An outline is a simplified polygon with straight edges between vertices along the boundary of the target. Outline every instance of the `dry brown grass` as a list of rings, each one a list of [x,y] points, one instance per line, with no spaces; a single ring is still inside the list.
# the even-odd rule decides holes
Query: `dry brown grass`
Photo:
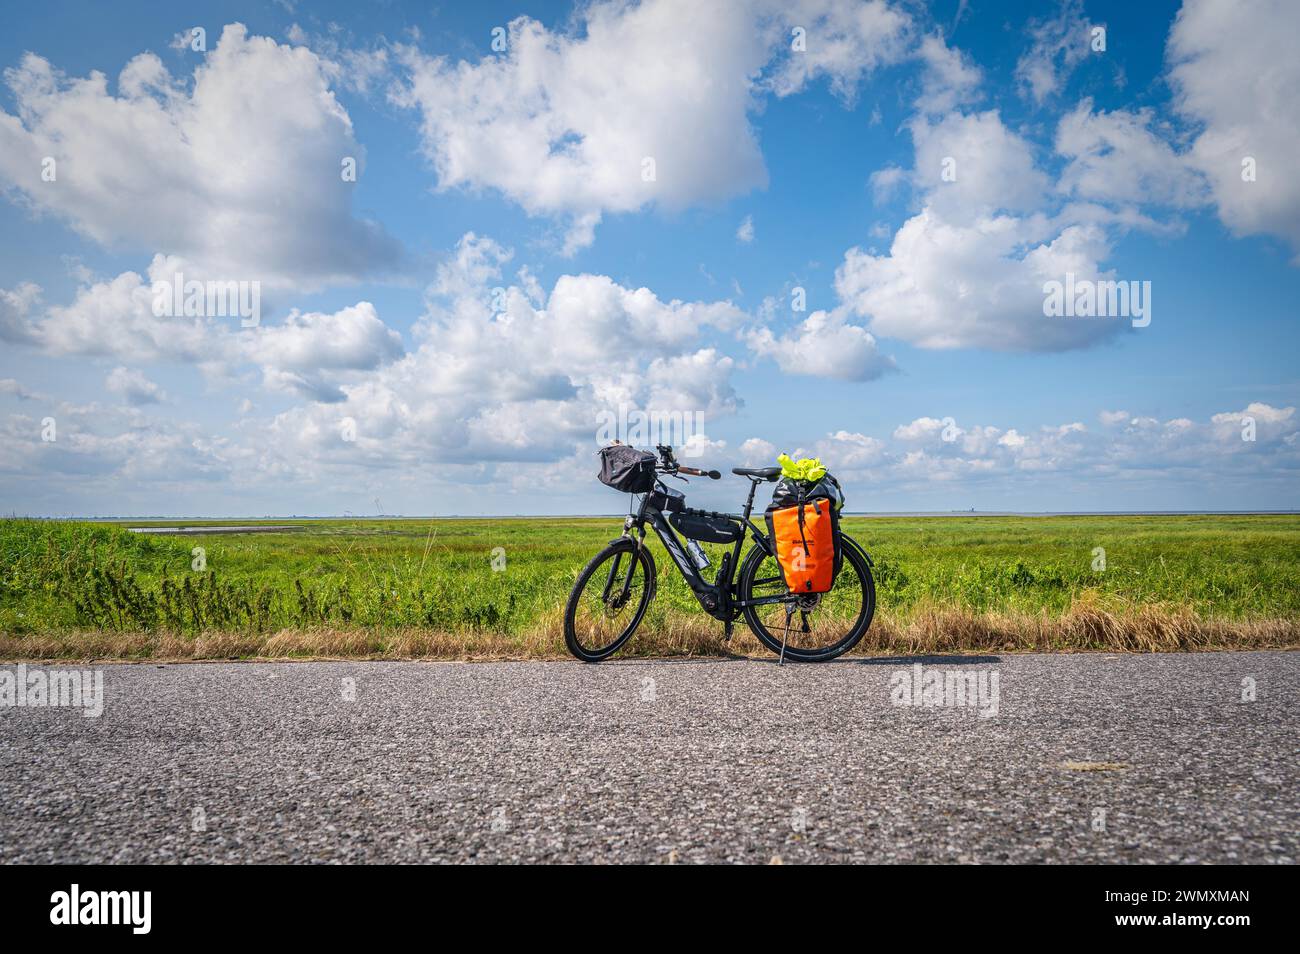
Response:
[[[1060,615],[982,612],[926,606],[900,619],[881,612],[854,654],[920,655],[945,653],[1106,651],[1127,653],[1300,648],[1300,619],[1206,619],[1184,609],[1160,605],[1126,605],[1085,598]],[[566,658],[558,609],[522,637],[481,631],[442,632],[421,628],[382,630],[317,627],[258,634],[208,631],[196,637],[164,633],[123,633],[92,631],[19,636],[0,632],[0,659],[183,660],[330,658],[491,660]],[[722,625],[699,613],[670,615],[656,626],[644,625],[623,652],[643,656],[727,656],[766,652],[741,621],[730,644],[722,640]]]

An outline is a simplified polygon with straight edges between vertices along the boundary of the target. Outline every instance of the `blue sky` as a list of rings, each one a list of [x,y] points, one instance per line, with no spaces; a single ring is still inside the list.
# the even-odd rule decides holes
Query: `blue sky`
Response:
[[[1288,3],[884,3],[752,3],[380,4],[199,3],[178,14],[147,4],[55,4],[0,35],[0,235],[1,496],[9,513],[57,515],[472,514],[613,512],[623,503],[593,480],[601,416],[623,409],[691,419],[690,463],[718,468],[771,462],[781,450],[819,455],[846,484],[851,510],[1294,509],[1300,502],[1296,305],[1300,290],[1299,59],[1300,8]],[[1080,279],[1150,283],[1150,319],[1047,317],[1044,282]],[[158,316],[152,307],[157,282],[256,283],[261,305],[255,328],[226,315]],[[702,505],[736,505],[744,485],[732,477],[692,492]],[[357,159],[356,182],[338,174],[346,158]]]

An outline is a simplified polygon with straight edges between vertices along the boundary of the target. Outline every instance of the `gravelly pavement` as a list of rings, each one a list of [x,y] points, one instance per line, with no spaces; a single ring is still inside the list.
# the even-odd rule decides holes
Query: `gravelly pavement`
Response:
[[[997,716],[958,708],[891,705],[890,677],[917,660],[877,659],[779,667],[765,660],[577,663],[313,663],[105,666],[105,711],[97,720],[58,708],[0,708],[0,862],[646,861],[1099,862],[1292,862],[1300,849],[1297,772],[1300,653],[1239,653],[1151,656],[926,657],[925,668],[998,673]],[[1064,763],[1117,763],[1124,768],[1087,771]],[[1255,680],[1256,701],[1242,702],[1244,677]]]

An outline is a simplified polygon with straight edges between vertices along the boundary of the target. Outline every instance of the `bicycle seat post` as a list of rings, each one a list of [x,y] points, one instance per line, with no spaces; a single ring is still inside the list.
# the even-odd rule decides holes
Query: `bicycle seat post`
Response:
[[[759,480],[751,477],[751,486],[744,510],[744,518],[747,519],[751,516],[754,498]]]

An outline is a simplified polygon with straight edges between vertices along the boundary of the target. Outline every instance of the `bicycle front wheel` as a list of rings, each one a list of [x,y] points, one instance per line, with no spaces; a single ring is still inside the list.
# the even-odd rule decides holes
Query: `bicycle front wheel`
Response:
[[[586,662],[598,662],[619,650],[640,625],[653,594],[655,582],[655,565],[647,549],[626,538],[611,544],[594,557],[580,573],[566,605],[564,628],[566,646],[575,657]]]
[[[742,567],[739,584],[746,622],[759,640],[774,653],[780,653],[784,642],[784,657],[797,661],[816,662],[832,659],[848,651],[860,641],[872,621],[876,603],[874,583],[865,554],[844,536],[842,566],[832,589],[828,593],[803,595],[790,594],[775,559],[758,546],[751,549]],[[757,605],[747,605],[752,599],[773,599]]]

